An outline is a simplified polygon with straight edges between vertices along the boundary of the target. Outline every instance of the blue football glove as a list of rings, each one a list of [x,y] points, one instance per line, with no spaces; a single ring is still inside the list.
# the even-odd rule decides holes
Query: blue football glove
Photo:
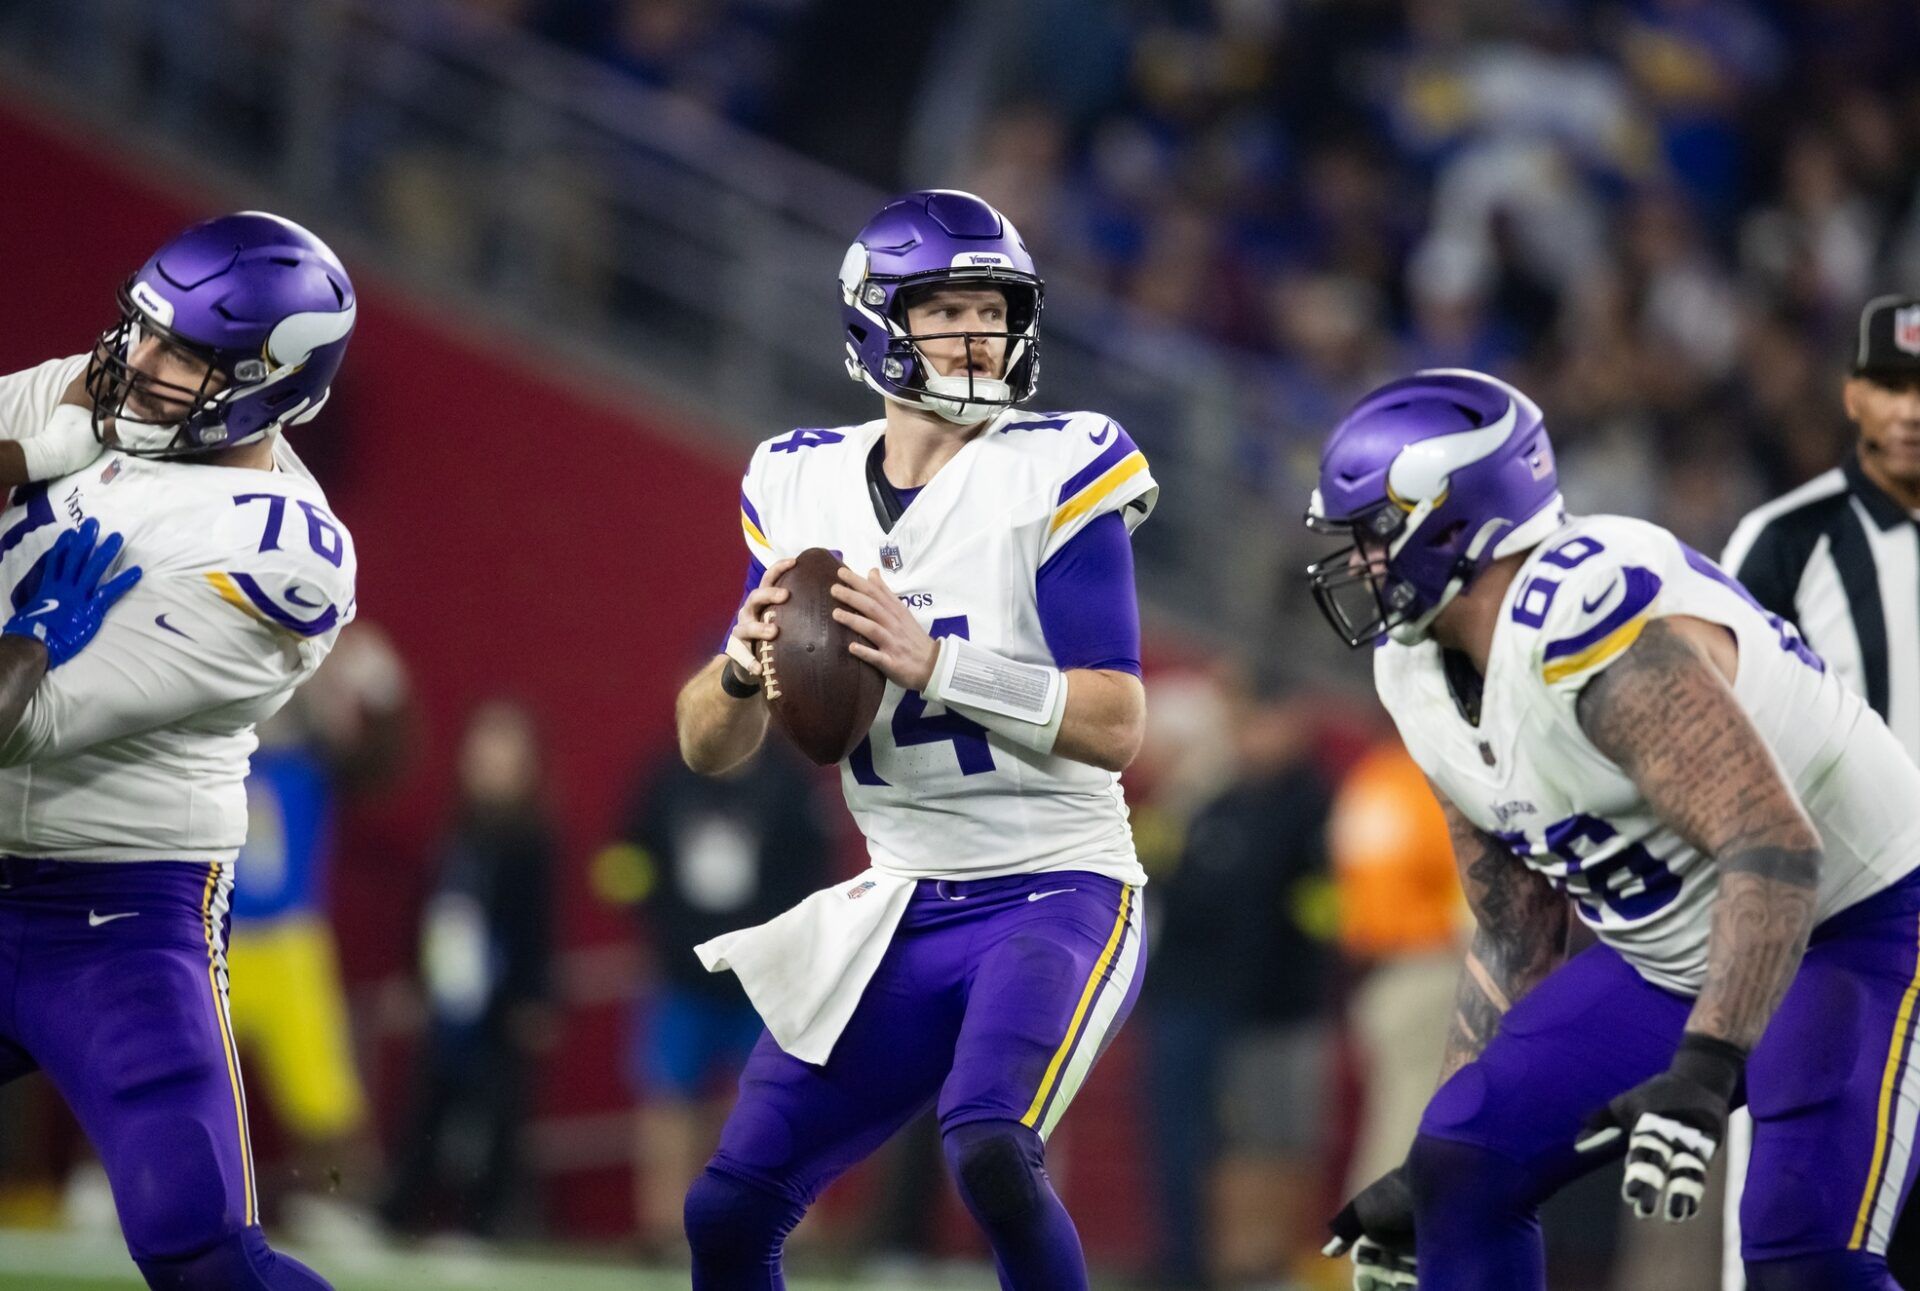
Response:
[[[1667,1222],[1683,1222],[1699,1211],[1709,1166],[1725,1136],[1727,1115],[1745,1065],[1746,1052],[1729,1043],[1703,1034],[1687,1032],[1669,1069],[1620,1095],[1588,1119],[1575,1146],[1581,1154],[1602,1154],[1627,1135],[1627,1156],[1622,1194],[1640,1219],[1658,1214]]]
[[[30,603],[6,622],[0,633],[29,636],[44,643],[48,652],[48,670],[61,666],[91,642],[109,608],[139,580],[142,571],[136,566],[122,571],[103,586],[100,581],[119,554],[124,541],[117,532],[99,542],[99,522],[89,518],[76,530],[63,531],[45,558],[39,582]]]

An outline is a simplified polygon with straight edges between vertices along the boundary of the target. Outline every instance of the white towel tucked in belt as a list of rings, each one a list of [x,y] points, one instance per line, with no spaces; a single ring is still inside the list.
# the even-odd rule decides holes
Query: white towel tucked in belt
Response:
[[[816,1065],[825,1063],[887,949],[915,887],[916,881],[869,868],[856,878],[815,893],[767,923],[719,936],[694,948],[708,972],[733,971],[777,1043],[790,1055]]]

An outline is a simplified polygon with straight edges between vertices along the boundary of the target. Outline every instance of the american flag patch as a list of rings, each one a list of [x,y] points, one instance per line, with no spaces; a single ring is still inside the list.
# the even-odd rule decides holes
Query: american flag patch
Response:
[[[1537,481],[1546,477],[1553,469],[1552,460],[1550,450],[1543,448],[1529,459],[1529,463],[1533,479]]]

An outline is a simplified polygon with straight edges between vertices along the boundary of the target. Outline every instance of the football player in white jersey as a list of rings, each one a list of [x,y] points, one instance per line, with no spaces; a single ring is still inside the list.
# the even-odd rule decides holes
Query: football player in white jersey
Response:
[[[771,585],[801,550],[822,546],[843,556],[835,616],[862,637],[852,650],[886,675],[886,693],[866,738],[841,764],[846,799],[868,842],[872,868],[769,923],[703,945],[707,966],[735,970],[769,1027],[752,1056],[717,1153],[687,1195],[686,1221],[699,1291],[779,1287],[782,1241],[821,1188],[937,1101],[949,1165],[964,1201],[992,1244],[1003,1287],[1034,1291],[1084,1289],[1087,1277],[1078,1237],[1044,1170],[1044,1141],[1132,1006],[1143,970],[1139,870],[1117,774],[1137,751],[1145,719],[1129,532],[1151,509],[1158,489],[1128,433],[1101,414],[1020,412],[1036,381],[1042,284],[1018,235],[997,210],[967,193],[930,190],[891,202],[858,234],[839,275],[850,373],[885,397],[883,418],[853,427],[796,430],[760,445],[743,481],[742,522],[750,557],[746,592],[727,649],[684,686],[677,709],[681,750],[695,770],[721,772],[758,747],[768,720],[752,646],[774,638],[786,592]]]
[[[42,1068],[73,1109],[108,1172],[128,1248],[150,1285],[189,1291],[314,1291],[328,1285],[304,1265],[270,1250],[260,1230],[242,1087],[229,1027],[224,950],[232,864],[246,833],[245,779],[255,723],[275,712],[319,663],[354,610],[355,552],[320,489],[279,436],[324,403],[353,326],[356,298],[340,261],[304,228],[252,211],[196,224],[160,248],[120,291],[121,320],[86,354],[0,377],[0,431],[30,434],[78,408],[107,452],[75,473],[16,491],[0,522],[0,590],[29,615],[51,614],[117,556],[110,541],[74,577],[73,556],[104,527],[125,536],[124,558],[144,572],[128,591],[125,571],[91,598],[126,592],[86,649],[67,658],[59,623],[46,631],[50,670],[30,688],[0,740],[0,1082]]]
[[[1443,803],[1478,928],[1466,962],[1442,1076],[1405,1165],[1364,1190],[1336,1219],[1332,1252],[1355,1246],[1357,1287],[1461,1291],[1543,1291],[1538,1204],[1565,1182],[1625,1151],[1624,1194],[1638,1216],[1680,1221],[1694,1214],[1731,1105],[1745,1099],[1757,1125],[1743,1213],[1743,1262],[1755,1291],[1894,1288],[1883,1261],[1888,1229],[1914,1173],[1913,1001],[1920,988],[1920,774],[1879,719],[1783,624],[1710,561],[1661,528],[1622,516],[1565,517],[1542,413],[1522,392],[1480,373],[1438,369],[1389,384],[1362,400],[1328,439],[1307,522],[1352,544],[1308,571],[1323,611],[1350,644],[1372,643],[1378,692]],[[1599,944],[1566,959],[1570,914],[1594,929]]]

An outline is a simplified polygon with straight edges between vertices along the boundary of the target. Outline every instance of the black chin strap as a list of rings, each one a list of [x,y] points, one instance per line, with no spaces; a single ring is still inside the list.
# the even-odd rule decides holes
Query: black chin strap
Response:
[[[884,532],[890,533],[903,514],[905,509],[896,491],[884,474],[885,436],[877,439],[866,460],[866,475],[869,494],[876,518]]]

